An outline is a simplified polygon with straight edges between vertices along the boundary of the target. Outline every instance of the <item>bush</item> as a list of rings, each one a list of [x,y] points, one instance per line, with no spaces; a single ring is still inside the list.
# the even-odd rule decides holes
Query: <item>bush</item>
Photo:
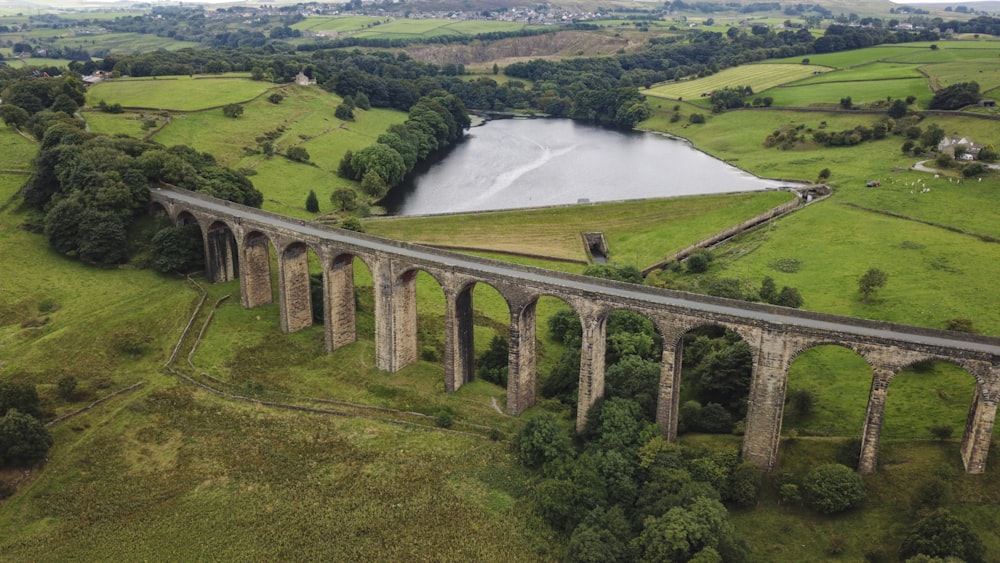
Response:
[[[753,462],[744,462],[736,467],[731,474],[727,485],[726,498],[734,504],[741,507],[750,507],[756,504],[762,481],[762,474],[759,468]]]
[[[336,107],[335,113],[335,118],[346,121],[353,120],[354,118],[354,114],[353,110],[350,105],[345,104],[341,104]]]
[[[65,376],[58,381],[57,388],[58,395],[63,399],[68,400],[72,398],[75,392],[77,385],[77,380],[72,376]]]
[[[15,410],[40,419],[42,415],[40,408],[39,398],[35,386],[27,383],[17,383],[6,381],[0,381],[0,416],[6,415],[10,410]]]
[[[971,333],[977,333],[972,320],[967,318],[954,318],[947,321],[946,329],[952,331]]]
[[[308,152],[304,147],[298,146],[294,146],[287,149],[286,154],[287,158],[294,161],[299,162],[307,162],[310,160],[310,156]]]
[[[962,169],[962,173],[964,177],[968,178],[978,176],[987,172],[988,168],[984,165],[975,161],[974,163],[969,164]]]
[[[859,475],[846,466],[838,464],[825,464],[814,468],[808,472],[803,481],[803,486],[806,502],[813,509],[824,514],[831,514],[841,512],[860,505],[866,499],[866,492]]]
[[[900,558],[906,559],[919,555],[942,558],[956,557],[967,563],[983,563],[986,548],[980,539],[972,530],[969,524],[946,510],[941,509],[921,520],[912,528],[900,547]]]
[[[810,390],[804,389],[797,389],[789,391],[786,400],[792,414],[798,418],[802,418],[810,415],[815,402],[815,396]]]
[[[451,428],[453,424],[453,415],[449,411],[441,409],[437,412],[435,416],[435,420],[438,427],[445,428]]]
[[[705,123],[706,119],[704,115],[699,113],[694,113],[689,116],[689,122],[693,124],[701,124]]]
[[[516,450],[523,464],[528,467],[537,468],[548,462],[553,461],[569,453],[570,449],[570,439],[566,431],[552,415],[542,415],[531,418],[515,439]]]
[[[7,467],[23,467],[31,465],[45,458],[53,443],[52,435],[39,420],[27,414],[22,413],[15,409],[10,409],[0,420],[0,466]]]
[[[705,250],[697,250],[689,255],[685,261],[686,269],[688,273],[703,273],[707,271],[712,260],[712,254]]]
[[[936,425],[929,428],[932,437],[933,435],[937,440],[942,441],[947,440],[951,438],[954,432],[954,428],[949,425]]]

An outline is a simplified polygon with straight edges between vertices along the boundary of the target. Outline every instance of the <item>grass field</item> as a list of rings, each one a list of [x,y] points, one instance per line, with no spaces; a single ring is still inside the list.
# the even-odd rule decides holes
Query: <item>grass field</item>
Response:
[[[893,63],[881,63],[875,62],[836,70],[809,77],[796,82],[796,86],[800,85],[825,83],[910,78],[923,78],[922,74],[911,64]]]
[[[30,162],[37,150],[37,146],[24,138],[8,126],[5,125],[0,128],[0,154],[4,155],[0,169],[7,170],[29,171],[32,169]]]
[[[468,247],[580,260],[586,257],[580,232],[603,231],[611,249],[609,259],[622,265],[634,265],[641,269],[662,260],[665,256],[734,224],[788,201],[792,196],[787,192],[770,191],[732,195],[625,202],[591,206],[573,206],[511,212],[483,213],[466,215],[369,221],[365,223],[367,231],[381,236],[431,244],[460,244]],[[519,228],[526,222],[533,226],[528,229]]]
[[[110,114],[94,110],[96,111],[86,111],[82,113],[91,131],[111,135],[124,134],[141,139],[148,131],[142,129],[143,122],[147,120],[154,120],[158,126],[165,123],[165,117],[159,114],[135,112],[126,112],[119,114]]]
[[[191,113],[174,117],[170,124],[154,136],[153,140],[168,146],[181,144],[214,154],[219,162],[231,167],[251,169],[256,173],[250,180],[265,194],[264,208],[298,217],[311,218],[316,215],[305,211],[305,200],[311,188],[317,192],[322,212],[329,211],[329,195],[335,188],[354,184],[335,175],[340,159],[347,150],[356,150],[369,145],[392,124],[404,122],[406,113],[383,109],[357,110],[355,120],[350,122],[341,121],[333,116],[341,98],[318,88],[289,85],[278,90],[286,96],[279,105],[272,104],[263,97],[247,104],[244,115],[238,119],[227,118],[218,110]],[[255,138],[283,129],[273,141],[279,154],[293,146],[303,146],[310,155],[310,164],[292,162],[280,156],[265,158]]]
[[[459,36],[480,34],[490,32],[515,31],[525,29],[526,25],[516,22],[488,21],[461,21],[442,19],[397,19],[387,23],[370,27],[358,32],[353,36],[368,38],[400,38],[433,37],[451,35]]]
[[[854,105],[866,104],[891,98],[896,99],[904,99],[911,95],[924,107],[934,95],[928,87],[926,78],[903,79],[836,82],[821,84],[780,86],[757,94],[772,97],[774,106],[803,107],[837,107],[841,98],[850,96]]]
[[[815,72],[824,72],[829,69],[820,66],[797,64],[752,64],[726,69],[705,78],[660,84],[642,92],[649,95],[659,97],[690,100],[699,98],[704,94],[727,86],[731,87],[749,85],[756,94],[770,88],[809,77]]]
[[[336,32],[341,33],[357,31],[364,29],[376,23],[381,24],[387,22],[389,18],[382,18],[367,16],[317,16],[309,17],[302,21],[297,22],[290,27],[295,29],[317,33],[328,32]]]
[[[48,58],[33,57],[22,59],[18,58],[4,61],[5,63],[13,68],[23,68],[31,66],[38,67],[55,67],[65,69],[70,61],[67,59],[56,59]]]
[[[229,78],[221,77],[196,79],[186,76],[171,76],[166,77],[104,81],[93,86],[88,90],[87,105],[96,107],[102,99],[109,104],[118,103],[125,107],[136,107],[167,110],[192,111],[224,106],[225,104],[247,102],[275,85],[270,83],[250,80],[243,78]]]
[[[174,51],[184,48],[194,48],[199,47],[199,43],[187,41],[180,41],[165,37],[159,37],[151,34],[129,33],[105,33],[74,37],[59,38],[55,42],[56,46],[82,48],[91,51],[99,49],[106,50],[112,54],[127,54],[160,50]]]

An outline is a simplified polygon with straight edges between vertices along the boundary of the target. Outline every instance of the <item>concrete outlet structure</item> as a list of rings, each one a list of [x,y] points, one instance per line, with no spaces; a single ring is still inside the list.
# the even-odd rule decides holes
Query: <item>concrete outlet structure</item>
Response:
[[[584,426],[590,408],[604,393],[605,337],[608,314],[619,309],[643,314],[653,322],[664,339],[656,420],[667,439],[676,438],[683,336],[692,329],[708,325],[723,327],[739,334],[752,349],[753,366],[742,455],[768,471],[776,464],[789,366],[796,357],[809,348],[830,344],[850,348],[869,364],[873,375],[862,439],[859,472],[875,471],[888,386],[896,373],[924,361],[945,361],[966,369],[977,381],[960,450],[967,472],[982,473],[985,469],[1000,392],[1000,339],[816,313],[614,282],[477,258],[328,227],[302,224],[289,218],[179,189],[151,190],[153,211],[167,214],[178,224],[199,224],[204,237],[208,278],[216,283],[240,278],[241,304],[249,308],[272,302],[270,250],[277,256],[281,331],[293,332],[312,325],[308,256],[311,250],[322,265],[326,347],[329,352],[356,340],[353,263],[360,259],[370,270],[374,280],[376,367],[395,372],[418,360],[416,274],[423,270],[439,283],[446,299],[444,371],[445,389],[454,391],[473,378],[473,288],[480,282],[496,288],[510,309],[510,327],[507,412],[516,415],[535,403],[537,381],[536,358],[536,303],[542,295],[560,298],[576,312],[583,326],[577,428]]]

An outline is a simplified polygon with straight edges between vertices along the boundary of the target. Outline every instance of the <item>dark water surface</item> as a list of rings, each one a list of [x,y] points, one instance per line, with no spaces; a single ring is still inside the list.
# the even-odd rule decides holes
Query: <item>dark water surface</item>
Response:
[[[616,131],[579,123],[566,119],[504,119],[491,121],[470,130],[467,139],[392,191],[382,202],[390,215],[410,215],[519,208],[577,203],[582,200],[594,202],[755,190],[779,187],[788,183],[760,179],[697,151],[685,142],[650,133]]]

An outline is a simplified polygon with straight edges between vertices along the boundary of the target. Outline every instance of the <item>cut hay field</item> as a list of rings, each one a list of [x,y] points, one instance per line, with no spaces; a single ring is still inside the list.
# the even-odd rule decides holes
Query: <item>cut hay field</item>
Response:
[[[756,94],[775,86],[792,82],[811,76],[816,72],[824,72],[830,69],[814,65],[792,64],[777,64],[761,63],[729,68],[707,77],[679,82],[662,83],[641,91],[642,93],[662,98],[693,100],[722,87],[731,87],[749,85]]]
[[[101,82],[91,87],[87,94],[87,105],[94,107],[102,100],[109,104],[118,103],[127,108],[144,108],[183,111],[193,111],[222,106],[226,104],[246,102],[275,86],[271,83],[251,80],[241,77],[219,77],[194,79],[188,76],[170,76],[165,77],[134,79],[119,79]]]
[[[928,75],[931,87],[936,90],[961,82],[975,81],[979,84],[981,92],[985,94],[1000,87],[1000,67],[998,63],[1000,51],[997,51],[991,59],[966,61],[928,65],[920,67],[920,71]]]
[[[899,79],[910,78],[923,78],[922,74],[911,64],[873,62],[851,67],[838,69],[815,76],[811,76],[796,82],[796,86],[802,85],[835,82]]]

